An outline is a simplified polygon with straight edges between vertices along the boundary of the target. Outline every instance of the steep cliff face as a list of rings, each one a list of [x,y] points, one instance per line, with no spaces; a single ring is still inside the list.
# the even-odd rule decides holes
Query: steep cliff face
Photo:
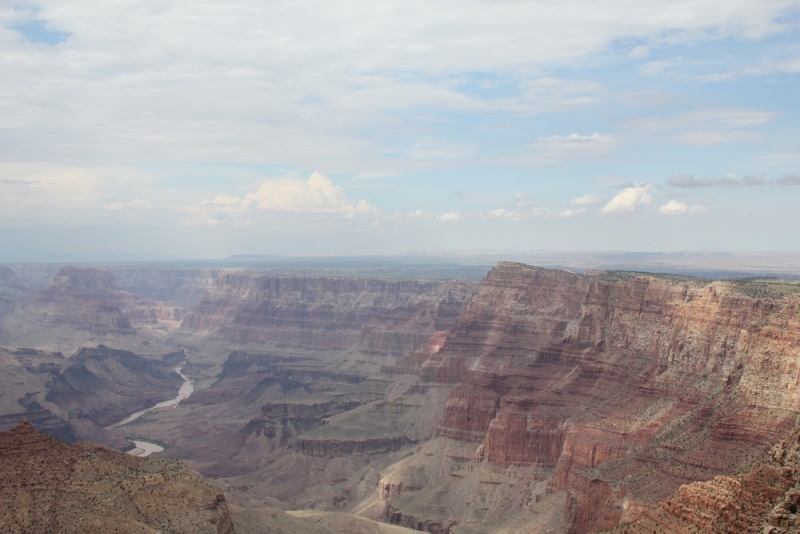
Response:
[[[39,433],[30,424],[22,423],[10,431],[0,434],[0,519],[4,532],[14,533],[83,532],[129,532],[144,533],[166,531],[190,534],[233,534],[233,524],[224,494],[204,483],[199,476],[178,462],[163,459],[155,460],[140,459],[89,444],[69,445]]]
[[[40,431],[64,441],[91,441],[122,450],[132,449],[134,445],[121,435],[104,427],[136,411],[174,397],[183,381],[169,366],[159,361],[145,358],[130,352],[110,349],[102,345],[95,348],[84,348],[69,359],[61,354],[30,349],[0,350],[0,431],[8,430],[23,420],[29,421]]]
[[[7,343],[19,346],[32,346],[70,352],[87,343],[103,343],[129,348],[139,347],[156,340],[169,331],[178,327],[183,314],[183,309],[174,305],[148,300],[138,295],[121,290],[117,285],[113,274],[107,270],[79,268],[66,266],[58,271],[48,286],[34,291],[17,301],[13,311],[3,319],[2,325]]]
[[[18,303],[29,290],[28,286],[21,280],[11,268],[4,266],[0,266],[0,319],[14,310]],[[3,335],[0,329],[0,340],[2,340]]]
[[[423,364],[419,375],[426,381],[461,385],[452,390],[438,434],[476,444],[475,460],[502,468],[553,469],[549,491],[567,491],[566,514],[574,533],[611,528],[652,508],[682,484],[744,470],[794,426],[800,391],[800,299],[797,284],[777,281],[721,282],[617,272],[583,275],[505,263],[492,270],[458,319],[444,346]]]
[[[682,486],[672,495],[661,502],[657,510],[648,511],[640,520],[619,526],[614,532],[620,534],[644,534],[659,529],[671,532],[702,532],[732,534],[743,532],[770,534],[786,534],[800,532],[800,516],[798,512],[800,499],[800,428],[793,431],[787,438],[776,445],[762,464],[745,473],[718,476],[708,481],[698,482]]]
[[[115,305],[113,293],[116,289],[111,272],[94,269],[82,269],[71,267],[64,267],[56,275],[49,286],[36,292],[32,299],[24,304],[22,320],[38,323],[43,327],[55,327],[64,326],[98,335],[115,334],[133,334],[134,330],[128,317]]]
[[[119,287],[125,291],[153,301],[170,303],[185,308],[189,308],[197,304],[215,285],[219,270],[213,269],[165,268],[155,266],[151,267],[114,267],[110,269]]]
[[[474,289],[472,282],[428,282],[346,278],[271,276],[237,272],[222,272],[219,276],[216,286],[184,320],[181,330],[185,332],[212,332],[214,336],[238,343],[247,343],[315,351],[352,350],[367,353],[399,355],[424,346],[435,331],[449,328]]]
[[[174,397],[184,380],[165,364],[144,358],[131,352],[110,349],[101,345],[95,348],[84,348],[69,359],[61,373],[56,378],[45,399],[66,409],[75,417],[89,419],[99,426],[107,426],[136,411]]]

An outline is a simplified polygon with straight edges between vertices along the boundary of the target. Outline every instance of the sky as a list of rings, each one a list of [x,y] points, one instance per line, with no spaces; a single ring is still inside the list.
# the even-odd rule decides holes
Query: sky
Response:
[[[559,0],[320,1],[192,0],[0,0],[0,262],[219,258],[232,254],[320,255],[377,255],[501,251],[800,251],[800,0]]]

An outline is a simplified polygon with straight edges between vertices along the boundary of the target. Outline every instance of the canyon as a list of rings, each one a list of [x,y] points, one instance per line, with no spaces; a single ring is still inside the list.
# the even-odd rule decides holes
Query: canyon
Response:
[[[715,280],[685,276],[602,270],[577,272],[501,262],[480,281],[279,273],[246,269],[58,268],[48,283],[31,267],[23,277],[12,269],[0,273],[0,363],[4,370],[0,431],[27,420],[42,431],[68,442],[89,440],[126,452],[137,438],[165,447],[157,457],[179,459],[224,491],[237,533],[271,523],[346,532],[394,527],[438,533],[648,531],[685,532],[720,524],[718,532],[759,531],[779,533],[794,529],[794,456],[800,387],[800,281],[770,278]],[[177,405],[156,409],[111,431],[104,426],[175,396],[183,380],[173,369],[179,363],[196,390]]]

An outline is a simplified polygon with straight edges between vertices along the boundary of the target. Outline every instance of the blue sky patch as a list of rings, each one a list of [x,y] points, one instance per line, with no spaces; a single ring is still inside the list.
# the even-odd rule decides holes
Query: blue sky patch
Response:
[[[21,34],[25,40],[32,42],[41,43],[52,45],[56,45],[66,41],[71,35],[67,32],[56,30],[49,28],[45,22],[40,20],[29,20],[22,23],[12,25],[11,28],[15,30]]]

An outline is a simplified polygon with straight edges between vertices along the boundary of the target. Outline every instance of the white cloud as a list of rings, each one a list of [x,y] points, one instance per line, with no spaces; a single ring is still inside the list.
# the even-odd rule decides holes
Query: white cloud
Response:
[[[644,184],[640,184],[625,188],[608,202],[601,211],[604,213],[609,214],[630,213],[643,206],[648,205],[652,202],[651,186]]]
[[[0,114],[5,132],[4,151],[31,160],[79,156],[97,162],[141,161],[145,158],[186,161],[201,157],[206,161],[276,162],[302,168],[380,168],[374,133],[396,124],[398,110],[550,110],[596,102],[604,90],[599,82],[555,79],[542,69],[557,69],[598,53],[623,38],[645,43],[657,42],[660,37],[697,41],[737,38],[756,39],[789,29],[781,19],[789,3],[783,1],[741,0],[734,3],[715,0],[688,0],[672,5],[650,2],[575,0],[555,7],[540,1],[489,3],[476,0],[409,3],[394,0],[363,8],[346,1],[282,3],[235,0],[223,6],[212,0],[166,3],[156,0],[141,0],[132,7],[115,2],[89,3],[37,0],[34,9],[0,9],[0,48],[4,53]],[[483,98],[459,89],[457,78],[477,72],[493,73],[519,84],[519,93],[497,99]],[[59,46],[33,45],[10,27],[35,17],[47,27],[70,35]],[[632,48],[633,56],[644,56],[644,45]],[[434,154],[422,146],[417,156]]]
[[[631,58],[638,59],[642,59],[647,57],[650,55],[650,51],[648,47],[640,45],[636,45],[638,46],[633,47],[627,55]]]
[[[714,109],[703,109],[662,117],[644,117],[630,121],[629,124],[635,128],[647,131],[658,132],[690,127],[706,127],[710,126],[730,128],[739,128],[757,126],[769,123],[774,117],[773,112],[755,109],[729,108],[718,108]]]
[[[217,194],[210,202],[211,204],[224,205],[237,205],[241,204],[242,200],[240,197],[230,196],[222,194]]]
[[[666,215],[682,215],[686,213],[690,207],[685,203],[674,200],[670,200],[670,201],[663,205],[658,208],[658,213]]]
[[[559,216],[566,218],[570,218],[579,216],[583,214],[586,210],[582,208],[574,210],[569,209],[561,212],[560,212]]]
[[[506,218],[514,220],[525,220],[517,210],[513,210],[502,208],[497,208],[489,211],[489,216],[495,218]]]
[[[437,160],[435,161],[462,159],[469,155],[469,148],[465,145],[450,142],[443,139],[437,139],[426,137],[417,140],[408,153],[413,159],[428,160]]]
[[[266,181],[262,183],[256,191],[246,194],[240,202],[245,206],[251,205],[263,210],[292,211],[315,213],[333,213],[338,212],[350,214],[359,213],[377,213],[377,209],[364,200],[353,203],[347,199],[342,189],[334,184],[330,179],[318,172],[314,172],[307,180],[288,178]],[[219,204],[226,204],[235,203],[236,197],[230,197],[223,195],[218,195],[213,202]]]
[[[534,143],[534,147],[554,153],[563,155],[567,154],[574,155],[577,153],[602,153],[616,148],[619,144],[619,140],[614,136],[606,134],[595,133],[588,135],[584,135],[573,133],[565,136],[559,135],[554,135],[547,137],[541,137]]]
[[[461,213],[457,211],[452,211],[444,214],[438,217],[439,221],[450,222],[457,221],[461,219]]]
[[[107,209],[112,211],[127,210],[149,210],[154,208],[153,204],[148,201],[136,198],[126,203],[120,202],[116,202],[108,205]]]
[[[671,200],[658,208],[658,213],[664,215],[679,216],[677,215],[704,213],[706,210],[705,206],[699,205],[689,205],[683,202]]]
[[[144,194],[150,195],[151,191],[147,191],[149,177],[141,172],[115,167],[84,167],[43,163],[0,163],[0,176],[4,177],[0,182],[0,223],[50,223],[58,225],[96,221],[110,210],[146,210],[154,207],[152,203],[138,196]],[[127,202],[118,201],[119,198],[134,198]]]
[[[758,138],[757,133],[738,130],[733,130],[729,131],[701,131],[682,134],[672,137],[672,139],[689,144],[702,146],[729,142],[753,140]]]
[[[527,221],[532,219],[555,218],[570,218],[582,215],[586,210],[582,208],[576,209],[557,210],[544,206],[539,206],[531,204],[528,198],[517,193],[513,207],[492,209],[488,212],[488,216],[493,218],[508,219],[518,222]]]
[[[786,53],[796,53],[789,48],[782,56],[771,54],[750,64],[746,58],[743,62],[731,62],[729,57],[727,65],[725,62],[694,60],[689,61],[682,58],[676,60],[654,61],[646,63],[642,70],[645,74],[678,80],[685,80],[716,83],[721,82],[727,82],[744,77],[761,77],[776,74],[800,72],[800,56],[785,56]]]
[[[573,205],[593,205],[600,204],[606,201],[606,199],[604,196],[595,194],[588,194],[578,197],[572,198],[571,203]]]

